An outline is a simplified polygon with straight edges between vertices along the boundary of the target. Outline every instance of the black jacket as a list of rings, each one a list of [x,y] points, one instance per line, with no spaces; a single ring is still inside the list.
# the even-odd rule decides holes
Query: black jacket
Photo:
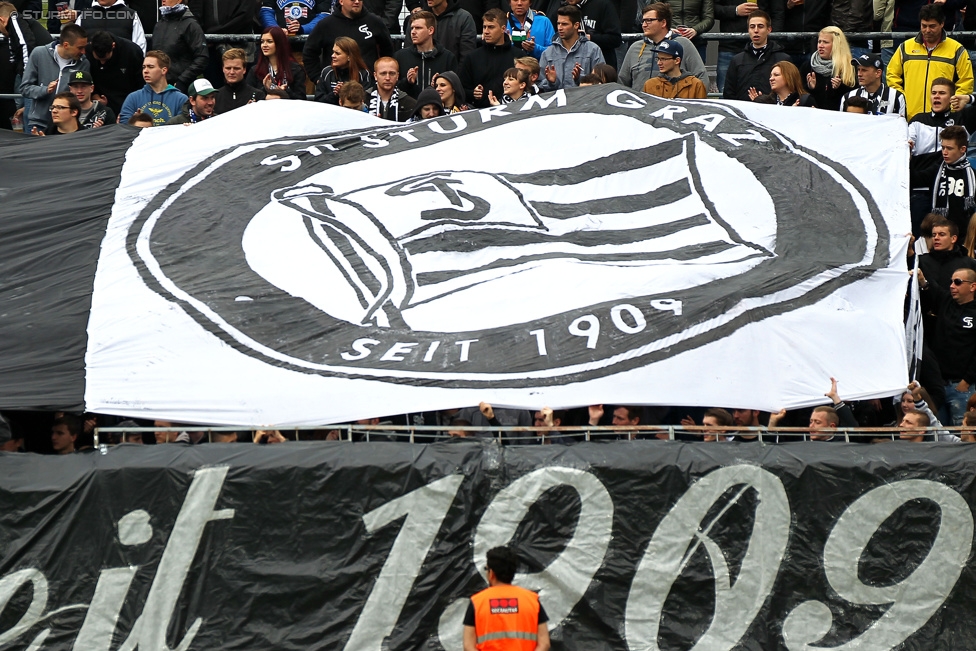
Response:
[[[830,24],[838,26],[844,33],[871,31],[873,27],[874,8],[872,0],[833,0],[830,15]]]
[[[919,258],[919,266],[927,281],[932,282],[943,288],[948,289],[953,273],[962,268],[976,269],[976,260],[969,258],[964,248],[958,244],[951,251],[939,251],[931,250]]]
[[[89,61],[94,85],[94,93],[104,95],[108,101],[109,107],[118,115],[125,99],[129,94],[140,89],[145,85],[141,70],[144,57],[140,48],[130,40],[115,37],[115,47],[111,58],[104,65],[93,56],[90,44],[85,52]]]
[[[261,4],[260,0],[185,0],[193,15],[197,18],[206,34],[231,34],[252,33],[258,24],[258,14]]]
[[[167,74],[167,81],[186,94],[189,86],[196,78],[203,74],[208,65],[209,57],[203,30],[189,9],[179,14],[162,17],[156,26],[152,35],[152,48],[166,52],[172,61]]]
[[[259,101],[264,99],[266,95],[263,89],[250,86],[244,81],[234,84],[226,84],[219,89],[216,95],[216,100],[214,110],[214,115],[219,115],[244,106],[252,101]]]
[[[304,70],[301,65],[294,61],[290,61],[290,69],[292,76],[292,81],[285,89],[290,99],[304,100],[307,99],[306,90],[306,75]],[[255,66],[252,66],[248,71],[245,77],[245,84],[257,88],[264,88],[263,79],[257,79]]]
[[[514,48],[506,33],[504,44],[495,46],[481,42],[476,50],[467,56],[462,63],[458,74],[465,94],[476,107],[482,108],[490,106],[488,94],[490,90],[499,101],[503,94],[504,71],[514,66],[514,59],[519,55],[519,51]],[[480,99],[475,99],[474,90],[479,85],[483,86],[483,93]]]
[[[743,51],[733,57],[728,69],[722,98],[749,101],[748,89],[753,87],[762,94],[770,93],[769,81],[770,71],[775,63],[786,60],[790,58],[779,44],[769,40],[765,49],[758,58],[753,52],[751,43],[747,43]]]
[[[790,9],[785,8],[786,0],[776,0],[782,2],[785,19],[783,30],[789,32],[818,32],[829,24],[831,7],[831,0],[807,0],[802,4]],[[787,42],[786,51],[792,53],[811,52],[815,50],[816,38],[815,35],[812,39],[791,41]]]
[[[323,71],[320,81],[316,84],[314,96],[314,101],[339,105],[340,101],[335,89],[338,84],[350,81],[350,72],[349,68],[337,69],[330,66]],[[366,70],[360,70],[356,80],[362,85],[365,90],[372,86],[372,77]]]
[[[715,18],[721,23],[721,31],[725,33],[739,33],[746,34],[748,30],[748,16],[739,16],[736,12],[736,6],[742,4],[741,0],[715,0],[714,7]],[[785,18],[785,4],[776,0],[759,0],[757,3],[760,9],[771,15],[773,32],[782,31]],[[743,41],[734,41],[724,40],[719,42],[719,50],[738,53],[742,49]]]
[[[590,40],[600,47],[606,63],[617,68],[616,48],[622,43],[620,22],[617,10],[610,4],[609,0],[582,0],[577,5],[583,15],[583,28]],[[568,4],[563,0],[546,0],[546,5],[542,10],[555,26],[559,7]]]
[[[435,36],[435,41],[446,50],[452,52],[459,65],[465,56],[477,47],[479,31],[476,24],[480,19],[476,21],[472,15],[458,4],[457,0],[449,0],[447,7],[444,12],[437,17]],[[404,19],[404,33],[409,35],[410,21],[410,15]],[[431,11],[425,0],[415,4],[424,10]],[[408,0],[407,6],[412,9],[411,4]]]
[[[370,114],[388,120],[398,122],[405,122],[411,117],[416,108],[416,100],[398,89],[394,88],[393,96],[388,104],[383,108],[379,96],[379,91],[375,89],[368,95],[366,102]]]
[[[964,379],[970,384],[976,384],[976,300],[960,305],[953,300],[947,288],[936,283],[926,276],[929,286],[928,290],[922,293],[923,299],[937,314],[936,330],[932,342],[944,381],[948,383]]]
[[[845,95],[854,88],[842,84],[834,89],[831,82],[831,77],[814,72],[810,62],[810,57],[806,57],[800,71],[801,79],[806,89],[813,97],[818,108],[837,111]],[[807,75],[813,71],[816,77],[815,89],[810,89],[807,83]]]
[[[365,11],[355,18],[351,19],[344,16],[340,10],[320,20],[309,36],[303,51],[303,61],[308,78],[314,82],[319,81],[324,68],[328,66],[331,60],[332,48],[337,37],[346,36],[356,40],[368,69],[371,74],[377,58],[393,55],[393,44],[383,19],[375,15]]]
[[[435,43],[434,50],[423,53],[418,52],[416,48],[412,46],[399,50],[394,55],[399,65],[400,75],[398,87],[412,97],[417,98],[422,90],[430,86],[434,75],[448,71],[458,72],[458,63],[453,53]],[[414,67],[418,68],[417,83],[411,84],[407,79],[407,72]]]
[[[384,22],[389,33],[400,33],[400,28],[399,21],[400,11],[403,5],[403,0],[366,0],[363,5],[367,11],[381,18]]]
[[[155,34],[154,29],[157,22],[159,0],[125,0],[125,4],[137,12],[146,35]],[[60,20],[51,8],[56,4],[55,0],[48,1],[49,10],[47,24],[47,31],[53,34],[59,33],[61,26]],[[74,10],[80,13],[96,4],[94,0],[75,0]]]

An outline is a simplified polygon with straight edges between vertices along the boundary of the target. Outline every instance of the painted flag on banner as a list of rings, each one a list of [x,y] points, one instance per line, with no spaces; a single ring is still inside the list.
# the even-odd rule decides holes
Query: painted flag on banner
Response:
[[[187,128],[105,129],[57,141],[3,139],[0,182],[7,188],[0,215],[0,408],[54,406],[190,422],[312,424],[489,402],[523,408],[593,404],[721,405],[769,409],[818,404],[828,377],[839,377],[845,398],[891,395],[905,385],[904,273],[898,269],[907,230],[907,189],[907,165],[900,149],[904,125],[810,112],[799,124],[780,109],[731,103],[664,101],[611,85],[539,95],[523,103],[401,125],[310,103],[258,104]],[[94,167],[49,174],[50,157],[77,149],[90,154]],[[527,134],[542,144],[528,156],[512,156],[509,145]]]

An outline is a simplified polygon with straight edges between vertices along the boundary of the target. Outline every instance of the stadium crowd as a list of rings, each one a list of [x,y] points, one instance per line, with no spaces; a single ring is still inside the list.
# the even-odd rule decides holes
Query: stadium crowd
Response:
[[[976,1],[877,0],[873,3],[827,0],[686,0],[645,4],[621,0],[405,0],[367,0],[224,0],[218,3],[185,0],[93,0],[51,1],[45,14],[39,0],[0,1],[0,94],[20,95],[18,99],[0,99],[0,129],[22,129],[41,138],[127,124],[136,126],[193,125],[256,101],[315,99],[402,123],[523,100],[535,93],[610,82],[666,98],[705,98],[711,86],[702,36],[720,22],[722,31],[747,35],[744,47],[732,41],[719,42],[715,86],[724,98],[812,110],[843,111],[908,121],[913,239],[907,268],[917,256],[926,336],[919,381],[892,401],[844,402],[833,379],[822,408],[768,414],[742,409],[697,409],[598,405],[566,411],[494,409],[488,404],[439,412],[374,418],[358,424],[435,425],[462,436],[464,426],[598,426],[677,425],[715,430],[688,434],[690,438],[752,440],[758,427],[803,426],[815,439],[842,440],[829,429],[891,425],[906,428],[903,438],[960,440],[941,426],[976,426],[976,219],[976,179],[966,156],[976,121],[972,51],[950,34],[976,26]],[[58,414],[50,431],[50,450],[69,451],[90,446],[93,427],[118,424],[108,416]],[[906,41],[849,41],[844,34],[874,30],[919,32]],[[197,442],[204,437],[191,428],[146,438],[146,442]],[[208,42],[203,34],[261,34],[256,43]],[[22,415],[12,416],[14,434],[0,425],[3,446],[21,446]],[[784,45],[769,37],[779,30],[817,33],[815,41],[791,40]],[[287,439],[288,434],[268,431],[257,437],[266,443]],[[579,437],[556,433],[539,440],[571,443]],[[323,429],[309,437],[336,438],[337,430]],[[620,35],[633,32],[644,36],[627,45]],[[622,432],[624,438],[662,436]],[[403,48],[390,36],[403,32]],[[142,434],[124,440],[142,442]]]

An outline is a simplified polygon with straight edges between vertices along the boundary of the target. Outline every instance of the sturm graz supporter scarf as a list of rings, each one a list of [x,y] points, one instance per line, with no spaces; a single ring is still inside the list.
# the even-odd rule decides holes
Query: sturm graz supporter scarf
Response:
[[[399,92],[395,88],[389,102],[384,110],[378,90],[371,93],[369,104],[369,114],[385,119],[387,119],[387,115],[392,114],[392,120],[399,120],[398,111],[398,100]]]
[[[967,158],[964,156],[953,164],[943,163],[940,167],[933,190],[933,212],[947,217],[963,225],[976,210],[976,199],[973,194],[976,190],[976,176]]]

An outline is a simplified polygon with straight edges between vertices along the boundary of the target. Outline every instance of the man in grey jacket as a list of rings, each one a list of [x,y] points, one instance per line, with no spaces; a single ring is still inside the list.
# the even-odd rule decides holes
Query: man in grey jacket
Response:
[[[577,86],[581,77],[590,73],[596,65],[606,62],[599,46],[585,38],[581,37],[579,32],[582,19],[580,10],[575,5],[566,5],[558,9],[556,17],[556,27],[557,37],[552,44],[543,52],[540,64],[543,74],[539,84],[542,92]]]
[[[40,130],[46,130],[50,125],[50,107],[55,95],[69,90],[68,85],[73,73],[77,71],[90,72],[90,65],[84,53],[87,46],[87,35],[84,29],[77,25],[69,24],[62,27],[58,40],[44,47],[36,47],[30,54],[27,67],[19,90],[23,96],[32,100],[26,132],[35,126]]]
[[[699,78],[708,89],[709,83],[708,74],[700,55],[691,41],[671,29],[672,13],[670,5],[666,2],[656,2],[644,8],[641,26],[644,38],[630,46],[619,69],[618,76],[619,82],[636,90],[642,90],[646,81],[659,74],[656,47],[665,40],[672,40],[682,45],[684,53],[680,66],[684,72]]]

